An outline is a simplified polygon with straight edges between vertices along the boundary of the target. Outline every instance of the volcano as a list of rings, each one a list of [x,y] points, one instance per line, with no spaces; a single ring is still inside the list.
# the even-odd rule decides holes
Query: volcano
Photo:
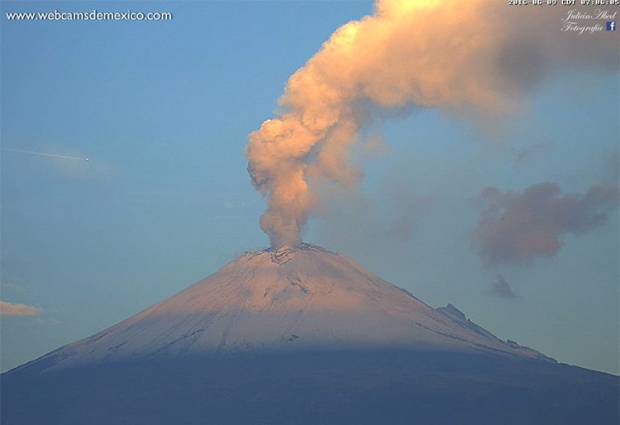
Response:
[[[434,309],[407,292],[375,276],[347,257],[307,244],[246,253],[206,279],[124,321],[90,337],[68,345],[2,375],[2,423],[6,425],[47,424],[407,424],[618,424],[619,377],[561,364],[543,354],[509,340],[502,340],[471,321],[453,305]]]

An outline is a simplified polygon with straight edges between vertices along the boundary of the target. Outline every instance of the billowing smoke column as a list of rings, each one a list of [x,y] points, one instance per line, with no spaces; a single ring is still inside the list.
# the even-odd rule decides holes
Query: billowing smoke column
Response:
[[[541,78],[564,65],[615,68],[617,59],[614,55],[617,37],[603,34],[580,35],[562,29],[567,27],[561,16],[565,8],[531,7],[513,8],[498,0],[469,0],[465,2],[434,0],[378,0],[374,15],[350,22],[338,29],[314,56],[290,77],[280,103],[282,113],[278,117],[266,121],[251,136],[247,147],[248,167],[254,186],[267,197],[269,206],[261,220],[261,227],[269,236],[273,247],[300,243],[300,232],[316,200],[311,187],[313,181],[326,180],[349,186],[355,185],[360,174],[348,161],[349,146],[355,142],[358,130],[372,118],[372,112],[380,108],[400,108],[412,105],[464,112],[473,116],[489,114],[499,117],[517,109],[520,95],[535,85]]]

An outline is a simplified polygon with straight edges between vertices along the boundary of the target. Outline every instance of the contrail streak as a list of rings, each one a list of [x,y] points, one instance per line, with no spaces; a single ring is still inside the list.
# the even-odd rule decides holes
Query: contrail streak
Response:
[[[85,157],[74,156],[57,154],[41,152],[25,150],[15,149],[3,149],[3,151],[11,152],[44,157],[60,159],[69,160],[85,161],[89,161],[89,158]]]

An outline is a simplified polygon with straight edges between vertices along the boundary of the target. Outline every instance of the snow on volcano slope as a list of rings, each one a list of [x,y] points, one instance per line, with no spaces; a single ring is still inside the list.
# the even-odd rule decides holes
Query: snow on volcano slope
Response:
[[[247,253],[224,267],[216,273],[168,299],[104,331],[50,353],[38,360],[57,367],[125,360],[190,355],[213,352],[281,351],[310,349],[389,348],[491,353],[503,356],[548,359],[539,353],[511,342],[504,342],[470,321],[452,305],[434,310],[407,292],[376,277],[348,258],[308,244],[296,247]]]

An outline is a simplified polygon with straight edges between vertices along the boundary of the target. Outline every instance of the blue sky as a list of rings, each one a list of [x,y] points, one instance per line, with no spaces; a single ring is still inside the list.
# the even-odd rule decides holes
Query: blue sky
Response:
[[[302,65],[341,24],[371,12],[372,2],[255,2],[105,3],[2,3],[2,249],[1,300],[38,306],[44,313],[35,317],[2,317],[2,370],[9,369],[64,344],[99,331],[203,278],[243,251],[266,247],[269,241],[257,225],[265,204],[250,184],[243,152],[248,133],[272,115],[288,76]],[[500,337],[513,339],[567,363],[618,373],[618,210],[610,213],[608,223],[578,237],[567,235],[558,255],[522,266],[484,267],[470,240],[481,210],[472,201],[485,186],[518,191],[545,180],[559,184],[566,193],[585,192],[591,185],[617,178],[619,75],[566,72],[541,84],[523,112],[492,133],[471,122],[433,110],[419,110],[406,117],[387,119],[368,131],[381,134],[386,147],[381,155],[356,155],[364,165],[364,183],[353,200],[373,206],[367,211],[340,209],[340,215],[326,214],[311,221],[304,239],[352,256],[372,271],[435,306],[451,303]],[[169,22],[28,23],[4,21],[5,10],[126,10],[129,4],[133,10],[171,10],[175,19]],[[414,227],[409,238],[379,240],[362,232],[356,235],[331,233],[333,222],[355,213],[357,221],[385,226],[404,215]],[[498,272],[505,276],[518,296],[514,299],[497,298],[488,291]],[[15,152],[11,148],[88,157],[89,162],[63,161]],[[415,208],[393,206],[388,187],[399,187],[399,199],[411,199]]]

